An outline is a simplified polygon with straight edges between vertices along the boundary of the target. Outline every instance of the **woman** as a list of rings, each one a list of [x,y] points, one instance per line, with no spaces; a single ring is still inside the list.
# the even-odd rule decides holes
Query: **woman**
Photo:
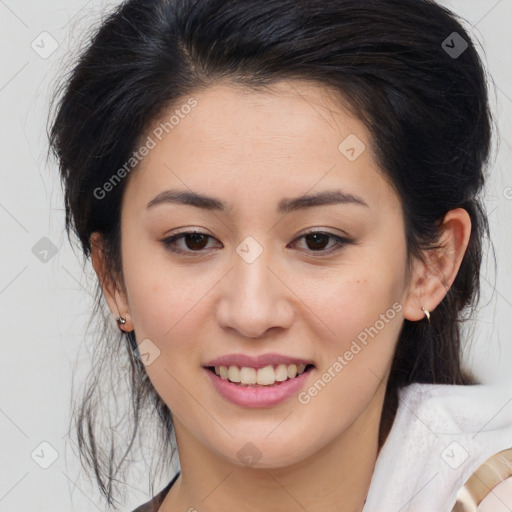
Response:
[[[137,511],[278,511],[451,511],[459,490],[481,463],[512,446],[512,424],[506,399],[462,370],[460,321],[477,303],[483,237],[489,229],[480,197],[489,152],[491,125],[483,67],[467,32],[452,13],[429,0],[266,0],[128,0],[103,22],[64,85],[51,130],[51,145],[59,161],[65,192],[67,228],[78,236],[85,258],[91,258],[98,278],[97,314],[104,298],[120,330],[116,341],[105,321],[102,342],[107,357],[101,356],[76,414],[79,447],[110,506],[144,411],[157,416],[164,464],[169,464],[176,444],[181,469],[161,492]],[[95,408],[104,373],[131,385],[131,437],[128,442]]]

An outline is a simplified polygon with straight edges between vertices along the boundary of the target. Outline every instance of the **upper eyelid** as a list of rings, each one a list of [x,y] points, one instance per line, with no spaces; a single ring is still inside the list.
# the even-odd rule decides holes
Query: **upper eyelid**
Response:
[[[349,235],[341,230],[339,235],[329,230],[334,228],[326,228],[319,227],[315,228],[307,228],[299,233],[294,240],[303,236],[310,234],[320,233],[321,234],[326,234],[330,236],[343,238],[350,239],[350,235]],[[173,233],[165,236],[164,240],[181,235],[192,234],[198,234],[210,237],[216,239],[214,236],[206,232],[201,231],[195,228],[184,228],[184,230]]]
[[[318,252],[319,254],[330,252],[337,245],[344,245],[350,242],[350,238],[348,236],[335,234],[330,231],[321,228],[304,231],[293,239],[291,243],[293,243],[310,234],[322,234],[334,239],[337,243],[329,249],[320,251],[308,251],[312,253]],[[199,234],[218,241],[215,237],[207,233],[195,230],[187,230],[189,231],[184,231],[173,234],[161,240],[164,244],[174,242],[181,239],[186,235],[191,234]],[[203,249],[197,251],[178,249],[173,252],[191,253],[190,254],[203,252]]]
[[[339,238],[348,240],[349,238],[347,235],[337,234],[327,230],[317,229],[313,229],[301,233],[295,237],[293,241],[308,235],[311,234],[324,234],[335,238]],[[167,236],[162,240],[164,241],[175,238],[176,239],[180,236],[190,234],[197,234],[209,237],[218,241],[214,236],[207,233],[200,231],[190,230],[188,231],[184,231],[172,234],[172,235]]]

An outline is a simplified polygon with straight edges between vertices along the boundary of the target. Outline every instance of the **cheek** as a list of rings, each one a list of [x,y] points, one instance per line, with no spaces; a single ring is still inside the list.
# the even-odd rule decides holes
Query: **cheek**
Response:
[[[392,268],[379,268],[376,264],[354,267],[350,272],[328,280],[322,285],[318,286],[315,294],[311,293],[308,300],[308,305],[324,322],[332,337],[343,344],[357,337],[376,324],[377,331],[389,331],[388,326],[401,322],[400,312],[402,308],[403,285],[399,277],[394,276]],[[364,340],[364,333],[359,337]]]
[[[204,304],[201,300],[212,286],[212,280],[205,277],[191,281],[185,277],[185,273],[177,268],[172,268],[168,265],[150,264],[146,263],[143,267],[130,267],[130,263],[136,263],[134,258],[126,263],[126,278],[130,301],[130,309],[135,327],[137,343],[147,343],[148,338],[153,345],[148,346],[158,355],[145,369],[153,385],[166,404],[178,415],[184,414],[190,407],[190,396],[183,390],[189,388],[188,373],[192,367],[199,366],[201,345],[192,341],[206,338],[200,333],[202,322],[198,321],[198,315],[204,315]]]
[[[320,312],[321,319],[329,326],[328,337],[316,341],[321,345],[321,357],[322,365],[319,369],[317,379],[300,398],[300,403],[315,408],[318,420],[333,421],[325,411],[332,411],[333,404],[345,413],[333,423],[333,432],[342,428],[346,423],[360,414],[362,409],[370,401],[385,378],[389,369],[403,321],[399,279],[392,279],[389,271],[383,273],[377,268],[368,267],[365,271],[350,279],[341,280],[336,284],[331,284],[329,300],[319,298],[316,304],[311,308]]]
[[[130,312],[136,328],[137,337],[141,339],[148,337],[162,340],[167,337],[187,323],[188,317],[194,315],[194,309],[208,290],[210,279],[206,276],[197,276],[198,272],[194,273],[193,279],[189,278],[190,271],[175,265],[170,265],[166,259],[165,252],[159,248],[155,248],[147,242],[138,245],[128,240],[128,235],[123,255],[123,268],[128,294]]]
[[[369,400],[385,376],[389,369],[403,321],[403,284],[398,263],[399,258],[394,257],[395,263],[390,263],[384,256],[354,266],[335,280],[331,279],[322,289],[328,290],[328,297],[319,293],[311,307],[329,328],[324,331],[327,335],[322,344],[322,367],[320,373],[321,380],[327,383],[328,391],[315,398],[317,402],[316,406],[329,408],[333,402],[343,403],[347,409],[355,414],[362,401]],[[322,388],[323,384],[319,383],[317,387]]]

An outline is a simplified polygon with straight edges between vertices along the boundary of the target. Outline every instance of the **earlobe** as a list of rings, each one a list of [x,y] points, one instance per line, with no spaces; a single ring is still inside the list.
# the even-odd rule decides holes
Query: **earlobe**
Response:
[[[127,301],[124,293],[121,293],[118,287],[108,271],[104,254],[104,244],[103,235],[98,232],[93,232],[90,238],[91,248],[91,258],[94,269],[98,278],[110,310],[118,324],[119,327],[122,331],[129,332],[131,323]],[[124,322],[117,319],[121,318]]]
[[[419,321],[427,315],[424,310],[432,313],[448,292],[456,277],[468,246],[471,232],[471,220],[467,211],[461,208],[449,211],[446,215],[440,228],[441,232],[439,247],[425,250],[425,263],[417,261],[415,266],[409,294],[404,306],[404,317],[412,321]]]

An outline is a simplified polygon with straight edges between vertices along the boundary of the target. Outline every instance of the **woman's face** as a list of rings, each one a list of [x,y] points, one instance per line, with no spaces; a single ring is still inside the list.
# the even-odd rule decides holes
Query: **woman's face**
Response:
[[[219,84],[184,100],[158,120],[143,142],[149,150],[129,179],[122,204],[122,259],[128,311],[151,382],[174,415],[178,438],[188,436],[205,450],[241,465],[256,461],[259,467],[281,467],[304,460],[334,441],[358,421],[379,421],[387,376],[409,296],[403,216],[398,197],[378,170],[365,126],[336,105],[326,89],[299,81],[275,85],[271,92],[256,92]],[[276,380],[280,383],[255,387],[231,383],[205,367],[226,356],[231,378]],[[213,197],[196,206],[161,196],[165,191]],[[301,376],[280,382],[294,373],[293,363],[309,365]],[[171,236],[195,231],[202,233],[168,241]]]

